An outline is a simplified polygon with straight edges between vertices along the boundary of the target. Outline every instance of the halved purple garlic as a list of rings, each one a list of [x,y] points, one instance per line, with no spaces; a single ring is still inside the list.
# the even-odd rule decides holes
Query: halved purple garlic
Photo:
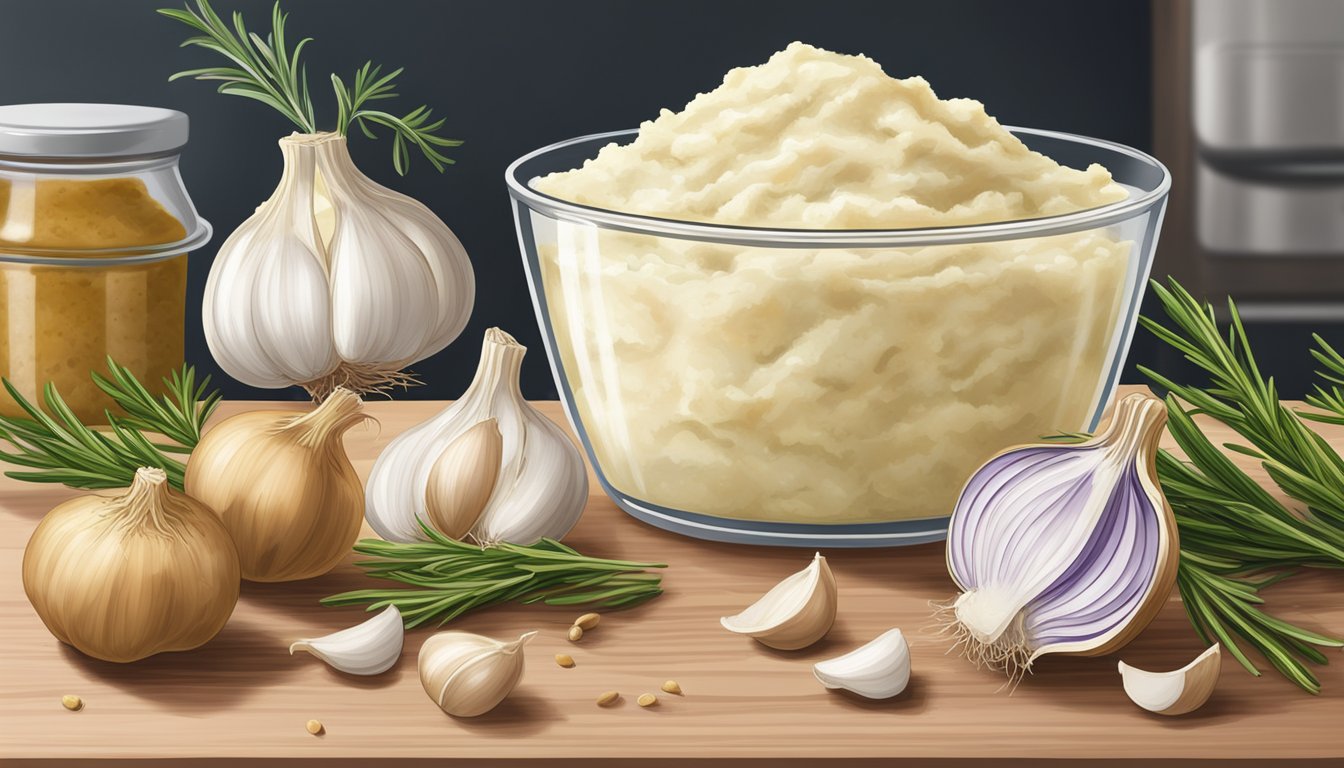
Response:
[[[955,646],[974,662],[1003,670],[1018,680],[1042,654],[1103,655],[1124,646],[1148,624],[1166,600],[1174,584],[1179,552],[1176,523],[1156,479],[1155,458],[1166,420],[1165,403],[1149,394],[1133,394],[1120,401],[1106,430],[1088,441],[1072,445],[1035,444],[1011,448],[991,459],[974,474],[962,492],[950,520],[946,552],[949,571],[962,593],[944,609],[944,623],[956,638]]]

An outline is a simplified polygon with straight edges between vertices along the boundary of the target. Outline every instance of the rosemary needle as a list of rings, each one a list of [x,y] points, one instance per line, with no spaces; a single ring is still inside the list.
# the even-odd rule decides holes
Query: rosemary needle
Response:
[[[475,609],[508,602],[615,608],[632,606],[661,595],[661,577],[644,569],[665,568],[665,564],[611,560],[588,557],[553,539],[543,539],[532,547],[505,543],[481,548],[449,538],[420,522],[430,541],[405,543],[366,538],[355,545],[354,552],[373,558],[355,563],[373,577],[402,583],[412,588],[363,589],[330,596],[320,601],[327,606],[366,604],[369,612],[396,605],[410,629],[437,618],[440,625]]]
[[[9,395],[25,412],[28,418],[0,416],[0,444],[7,444],[10,450],[0,450],[0,461],[30,469],[5,471],[6,476],[28,482],[61,483],[75,488],[98,489],[127,487],[140,467],[156,467],[164,470],[172,487],[182,489],[184,465],[170,454],[189,454],[200,438],[201,428],[220,400],[218,391],[209,391],[209,376],[197,384],[194,369],[187,365],[163,380],[166,394],[156,398],[124,367],[108,358],[108,377],[93,372],[93,381],[125,411],[125,416],[107,412],[108,431],[94,430],[80,422],[53,384],[47,383],[42,394],[45,411],[26,399],[7,379],[2,382]],[[158,433],[173,442],[152,443],[145,433]]]

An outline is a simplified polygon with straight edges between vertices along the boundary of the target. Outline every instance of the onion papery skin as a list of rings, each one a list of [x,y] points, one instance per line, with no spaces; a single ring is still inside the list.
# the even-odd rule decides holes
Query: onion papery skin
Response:
[[[1155,479],[1157,447],[1167,418],[1162,400],[1138,393],[1120,401],[1104,433],[1077,445],[1036,444],[1011,448],[990,459],[969,481],[950,520],[947,550],[948,571],[962,592],[946,610],[945,625],[958,637],[958,646],[972,659],[1020,676],[1040,656],[1051,653],[1092,656],[1110,653],[1132,640],[1156,615],[1174,587],[1179,545],[1174,516]]]
[[[360,399],[350,391],[338,389],[312,412],[254,411],[231,417],[207,431],[189,459],[185,475],[185,490],[215,511],[236,544],[244,580],[260,582],[296,581],[324,575],[348,555],[360,531],[364,508],[364,489],[341,443],[344,431],[365,420]]]
[[[61,504],[46,515],[29,540],[23,559],[23,584],[26,595],[46,627],[58,639],[88,656],[110,662],[129,663],[163,652],[192,650],[213,639],[229,620],[239,596],[239,560],[230,536],[212,511],[198,501],[169,488],[162,470],[142,468],[127,493],[120,497],[81,496]]]

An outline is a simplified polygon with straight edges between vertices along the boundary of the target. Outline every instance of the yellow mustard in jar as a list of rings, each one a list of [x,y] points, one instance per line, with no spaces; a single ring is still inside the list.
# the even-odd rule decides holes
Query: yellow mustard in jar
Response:
[[[177,150],[185,140],[185,115],[167,110],[109,105],[20,105],[0,108],[0,373],[30,402],[41,403],[45,385],[52,383],[75,415],[86,424],[103,424],[113,403],[92,381],[92,372],[105,373],[108,357],[130,370],[152,393],[160,390],[163,378],[183,363],[187,249],[209,236],[208,225],[196,218],[177,173]],[[37,115],[47,127],[62,120],[94,121],[126,115],[131,130],[144,130],[143,110],[151,121],[163,120],[167,135],[142,137],[134,155],[89,156],[73,153],[68,142],[49,141],[46,147],[24,144],[6,131],[28,128],[35,118],[23,109],[63,107]],[[25,413],[8,393],[0,390],[0,414],[19,417]]]

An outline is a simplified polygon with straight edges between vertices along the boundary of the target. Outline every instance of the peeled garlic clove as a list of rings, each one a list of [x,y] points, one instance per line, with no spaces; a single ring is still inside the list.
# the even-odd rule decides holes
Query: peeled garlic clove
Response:
[[[782,650],[795,650],[809,646],[826,634],[833,624],[837,609],[838,595],[835,580],[825,558],[818,553],[807,567],[778,583],[755,603],[736,615],[721,618],[721,625],[730,631],[751,636],[767,646]]]
[[[356,675],[377,675],[391,668],[400,657],[403,645],[404,629],[401,614],[395,606],[390,606],[380,614],[360,624],[319,638],[301,639],[291,644],[289,648],[291,655],[297,650],[306,651],[340,671]]]
[[[847,690],[870,699],[884,699],[899,695],[908,684],[911,668],[908,646],[900,630],[893,628],[855,650],[841,656],[817,663],[813,666],[814,675],[826,688]]]
[[[446,447],[431,469],[426,488],[426,513],[432,526],[452,539],[460,539],[470,531],[479,519],[493,493],[501,464],[503,443],[495,418],[489,418],[467,430]]]
[[[475,717],[490,711],[506,698],[520,680],[524,669],[523,646],[537,635],[536,631],[529,632],[510,642],[503,642],[487,637],[465,632],[449,631],[439,633],[426,640],[419,651],[418,664],[422,686],[431,699],[447,714],[458,717]]]
[[[482,544],[505,542],[530,545],[543,538],[561,539],[580,518],[588,498],[587,470],[577,448],[563,430],[522,399],[518,378],[526,348],[497,327],[486,332],[477,374],[464,395],[437,415],[397,437],[383,450],[370,473],[366,493],[366,519],[379,536],[389,541],[410,542],[427,538],[419,523],[434,527],[426,505],[431,475],[451,445],[483,420],[494,419],[501,438],[499,471],[490,498],[469,533]]]
[[[1221,652],[1219,644],[1215,644],[1183,668],[1168,672],[1151,672],[1131,667],[1122,661],[1118,662],[1118,670],[1122,677],[1125,692],[1134,703],[1146,710],[1164,715],[1173,716],[1189,713],[1197,709],[1207,702],[1216,686],[1221,668]]]
[[[962,592],[946,610],[945,619],[961,650],[975,662],[1003,669],[1012,677],[1020,677],[1043,654],[1103,655],[1122,647],[1147,625],[1165,603],[1174,583],[1180,547],[1174,517],[1156,480],[1155,459],[1167,417],[1163,400],[1137,393],[1120,400],[1106,432],[1077,445],[1042,444],[1017,447],[995,456],[973,475],[961,495],[949,522],[947,557],[949,571]]]

